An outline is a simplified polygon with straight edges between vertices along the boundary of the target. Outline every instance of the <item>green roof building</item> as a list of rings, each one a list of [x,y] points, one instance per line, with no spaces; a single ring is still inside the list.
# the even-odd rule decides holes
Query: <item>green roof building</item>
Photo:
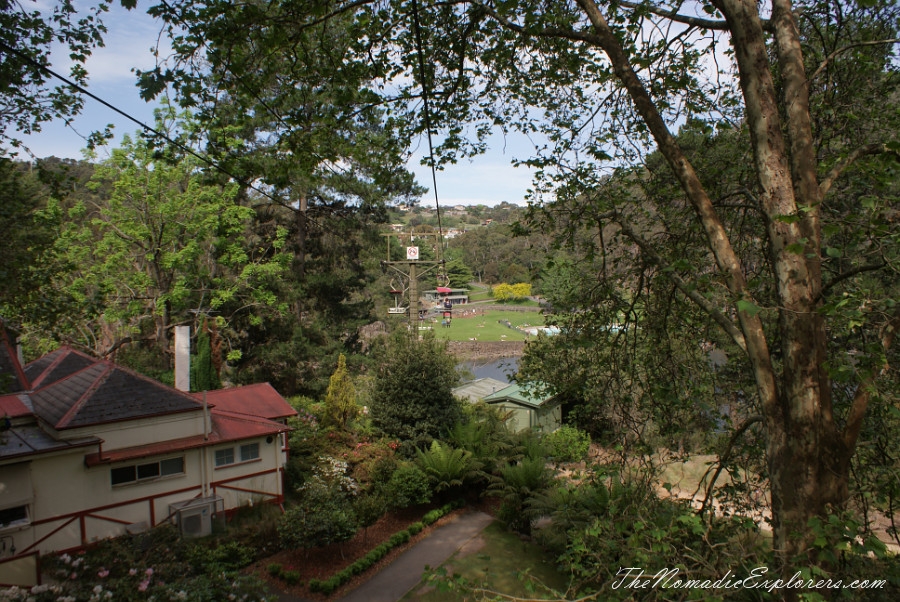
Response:
[[[540,395],[535,390],[535,386],[512,384],[483,398],[484,402],[498,408],[510,416],[507,423],[513,431],[521,431],[529,428],[541,432],[547,433],[555,431],[561,426],[562,416],[561,403],[555,395]]]

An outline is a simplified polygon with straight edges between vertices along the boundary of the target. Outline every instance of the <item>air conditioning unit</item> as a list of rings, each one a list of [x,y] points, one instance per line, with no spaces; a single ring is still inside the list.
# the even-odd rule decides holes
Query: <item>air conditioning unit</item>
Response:
[[[184,537],[203,537],[211,534],[213,522],[220,516],[225,516],[222,512],[224,500],[219,496],[204,498],[199,498],[173,504],[169,506],[170,512]]]

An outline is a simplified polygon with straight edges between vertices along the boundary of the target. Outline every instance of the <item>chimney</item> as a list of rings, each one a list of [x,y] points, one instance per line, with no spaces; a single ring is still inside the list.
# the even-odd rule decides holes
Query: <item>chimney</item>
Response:
[[[190,392],[190,326],[175,326],[175,387],[181,391]]]

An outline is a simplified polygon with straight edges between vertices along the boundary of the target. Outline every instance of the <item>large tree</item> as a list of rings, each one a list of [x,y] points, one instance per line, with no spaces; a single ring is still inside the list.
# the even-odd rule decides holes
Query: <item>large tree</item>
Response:
[[[481,135],[495,126],[542,132],[547,141],[530,161],[543,179],[537,191],[588,200],[613,167],[641,160],[652,150],[658,151],[702,233],[703,264],[684,274],[668,271],[680,294],[700,307],[745,355],[764,419],[776,551],[786,560],[808,549],[813,540],[808,521],[846,504],[850,463],[865,413],[900,320],[895,310],[870,298],[858,307],[876,344],[861,345],[852,403],[842,415],[832,401],[833,378],[829,368],[848,346],[832,342],[827,326],[834,316],[825,299],[835,280],[845,281],[875,268],[852,258],[832,274],[823,224],[830,215],[829,192],[860,158],[892,149],[894,131],[865,141],[836,140],[826,148],[819,144],[810,84],[829,79],[843,61],[862,55],[882,78],[892,79],[897,8],[888,3],[803,2],[776,0],[763,5],[746,0],[717,0],[692,4],[574,1],[554,3],[523,2],[356,2],[316,5],[305,21],[310,27],[337,14],[391,81],[413,116],[409,127],[422,129],[421,97],[432,99],[431,127],[446,128],[441,149],[446,159],[479,147],[479,140],[466,140],[467,130]],[[711,179],[699,171],[674,135],[685,116],[744,126],[748,133],[753,189],[733,191],[753,207],[763,228],[754,260],[743,257],[709,185]],[[646,211],[644,232],[632,226],[629,212],[610,211],[597,217],[618,222],[622,233],[648,262],[661,262],[650,235],[655,213]],[[713,304],[690,277],[701,273],[707,288],[725,293]],[[800,14],[805,22],[818,24],[827,35],[801,35]],[[808,46],[822,47],[819,61],[810,64]],[[771,287],[774,303],[767,305],[760,298],[764,287]],[[875,219],[885,219],[884,205],[874,200]]]

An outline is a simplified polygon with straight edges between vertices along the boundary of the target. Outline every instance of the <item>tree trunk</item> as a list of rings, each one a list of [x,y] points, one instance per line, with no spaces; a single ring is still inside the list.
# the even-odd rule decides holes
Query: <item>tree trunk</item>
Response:
[[[767,220],[767,239],[779,300],[779,334],[782,370],[778,377],[758,311],[738,310],[737,315],[763,407],[767,432],[767,456],[771,482],[774,546],[786,574],[793,574],[791,567],[810,549],[813,534],[808,524],[810,517],[825,517],[830,507],[841,508],[848,498],[849,464],[853,449],[836,429],[831,406],[830,384],[824,365],[827,341],[824,321],[817,311],[821,281],[818,221],[814,216],[797,221],[780,217],[797,215],[800,202],[806,206],[819,204],[815,157],[810,157],[808,105],[798,37],[788,0],[777,0],[778,53],[787,83],[784,90],[788,102],[796,103],[787,113],[792,155],[783,135],[783,126],[762,27],[755,0],[720,0],[716,4],[725,15],[737,61],[761,193],[759,202]],[[655,104],[632,67],[630,59],[593,0],[577,0],[594,27],[598,45],[607,53],[614,71],[623,84],[695,210],[734,301],[754,302],[745,285],[743,270],[704,187],[666,125]]]

